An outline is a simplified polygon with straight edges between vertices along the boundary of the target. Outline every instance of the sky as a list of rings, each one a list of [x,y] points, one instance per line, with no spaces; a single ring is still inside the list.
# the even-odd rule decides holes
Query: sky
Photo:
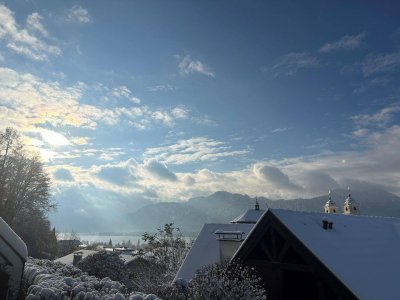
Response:
[[[52,197],[58,204],[58,211],[50,215],[53,225],[70,228],[76,220],[120,216],[121,212],[134,211],[147,204],[162,201],[184,201],[192,197],[208,195],[219,190],[278,199],[318,196],[336,188],[381,188],[400,196],[400,3],[396,1],[195,1],[55,1],[17,0],[0,2],[0,130],[10,126],[20,130],[28,149],[39,153],[52,179]]]

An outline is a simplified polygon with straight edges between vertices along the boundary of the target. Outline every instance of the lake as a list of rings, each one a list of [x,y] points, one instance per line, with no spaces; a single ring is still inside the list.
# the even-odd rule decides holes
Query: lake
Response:
[[[108,243],[110,239],[114,245],[119,243],[126,242],[130,240],[133,245],[137,245],[139,240],[141,245],[144,241],[142,239],[142,234],[138,233],[127,234],[123,233],[119,234],[105,233],[75,233],[81,241],[89,244],[102,242],[103,243]],[[59,239],[69,239],[72,233],[59,233]],[[196,237],[196,235],[192,234],[184,237],[188,242]]]

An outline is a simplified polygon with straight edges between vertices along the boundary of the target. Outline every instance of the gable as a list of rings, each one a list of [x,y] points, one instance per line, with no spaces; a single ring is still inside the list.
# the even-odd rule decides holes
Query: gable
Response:
[[[319,299],[320,295],[325,295],[320,299],[335,299],[339,294],[346,299],[356,299],[349,289],[328,269],[324,265],[274,214],[269,210],[254,228],[247,239],[242,245],[235,255],[233,259],[237,259],[250,266],[256,267],[264,281],[266,289],[270,293],[271,299],[291,299],[296,295],[296,299]]]

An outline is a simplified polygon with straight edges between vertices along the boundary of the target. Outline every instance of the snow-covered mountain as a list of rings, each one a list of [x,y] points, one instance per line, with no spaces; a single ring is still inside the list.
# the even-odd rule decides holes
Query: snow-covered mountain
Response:
[[[152,231],[166,223],[172,222],[186,232],[194,232],[199,231],[204,223],[223,223],[228,222],[248,209],[254,207],[255,199],[245,195],[231,193],[222,191],[219,191],[209,196],[192,198],[185,202],[163,202],[147,205],[133,213],[129,214],[130,224],[132,230],[139,230]],[[367,215],[400,217],[400,197],[382,190],[374,189],[367,190],[356,190],[352,191],[352,197],[359,202],[362,214]],[[295,210],[321,212],[328,196],[326,195],[309,199],[275,200],[259,197],[260,208],[283,208]],[[332,198],[340,209],[341,208],[348,193],[346,190],[334,190],[332,193]]]

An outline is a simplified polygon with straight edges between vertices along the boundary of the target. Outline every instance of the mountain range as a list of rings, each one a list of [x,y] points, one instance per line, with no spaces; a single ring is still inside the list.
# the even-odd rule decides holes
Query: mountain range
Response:
[[[133,230],[142,231],[152,231],[162,226],[166,223],[174,223],[175,227],[180,227],[183,232],[198,232],[205,223],[227,223],[248,209],[254,209],[255,199],[247,195],[235,194],[223,191],[219,191],[206,197],[198,197],[192,198],[185,202],[162,202],[146,205],[128,216]],[[367,190],[356,190],[352,191],[352,197],[360,204],[360,208],[363,215],[368,215],[394,217],[400,217],[400,197],[380,189],[371,189]],[[273,200],[262,197],[257,198],[261,209],[274,208],[281,208],[293,210],[316,212],[323,212],[323,206],[328,198],[328,194],[308,199]],[[340,189],[332,191],[331,195],[332,199],[341,210],[345,199],[348,195],[348,191]]]

